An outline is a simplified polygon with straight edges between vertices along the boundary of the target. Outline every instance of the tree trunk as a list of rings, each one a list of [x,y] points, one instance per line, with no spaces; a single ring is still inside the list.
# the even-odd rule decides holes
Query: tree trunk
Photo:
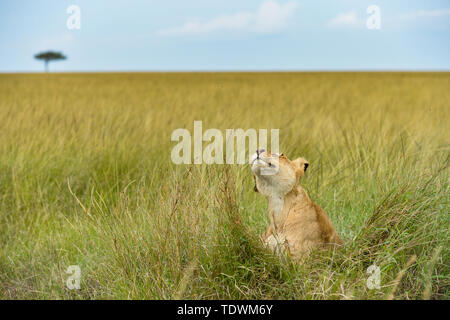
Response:
[[[48,62],[50,61],[46,60],[45,61],[45,71],[47,74],[48,70]]]

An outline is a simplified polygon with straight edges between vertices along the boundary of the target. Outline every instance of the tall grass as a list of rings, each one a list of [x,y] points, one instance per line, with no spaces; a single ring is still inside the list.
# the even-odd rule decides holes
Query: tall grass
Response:
[[[165,299],[178,298],[201,299],[423,299],[448,299],[450,295],[449,244],[449,159],[450,73],[246,73],[143,74],[88,74],[0,75],[0,299],[63,299]],[[193,120],[203,120],[203,128],[280,128],[280,149],[290,158],[304,156],[311,164],[302,182],[313,200],[326,210],[346,245],[336,253],[316,252],[302,264],[275,257],[259,244],[258,237],[268,223],[266,200],[253,190],[253,180],[248,166],[228,165],[175,165],[170,161],[171,133],[176,128],[193,129]],[[81,290],[69,290],[65,284],[68,265],[80,265],[82,273]],[[368,267],[375,264],[381,268],[380,289],[369,289],[366,284]]]

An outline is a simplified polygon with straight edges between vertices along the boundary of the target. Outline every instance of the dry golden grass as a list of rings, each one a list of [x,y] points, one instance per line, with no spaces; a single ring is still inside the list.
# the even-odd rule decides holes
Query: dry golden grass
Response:
[[[125,73],[120,74],[90,74],[0,75],[0,298],[46,298],[127,299],[196,298],[379,299],[449,299],[449,153],[450,73]],[[325,209],[345,242],[345,248],[336,254],[316,253],[302,266],[278,259],[261,247],[257,237],[267,223],[266,201],[252,190],[252,177],[248,166],[229,165],[173,165],[170,159],[172,131],[177,128],[193,129],[193,120],[203,120],[203,128],[280,128],[280,149],[289,157],[305,156],[311,164],[302,183],[314,201]],[[65,285],[68,265],[80,265],[82,272],[81,290],[68,290]],[[367,267],[375,263],[381,268],[381,288],[371,290],[366,287]]]

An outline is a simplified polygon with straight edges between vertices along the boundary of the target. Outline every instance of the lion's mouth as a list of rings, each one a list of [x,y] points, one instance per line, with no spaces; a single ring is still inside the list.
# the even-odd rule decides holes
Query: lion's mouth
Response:
[[[251,168],[254,173],[255,174],[259,176],[272,176],[278,173],[278,168],[272,161],[264,159],[258,157],[258,158],[252,160],[252,168]]]
[[[259,158],[259,156],[252,161],[252,165],[258,160],[265,163],[270,167],[272,166],[272,163],[265,160],[261,158]]]

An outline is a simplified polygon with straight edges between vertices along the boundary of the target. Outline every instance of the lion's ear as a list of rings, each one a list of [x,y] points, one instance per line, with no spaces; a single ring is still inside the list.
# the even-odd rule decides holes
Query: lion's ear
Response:
[[[253,176],[254,177],[254,181],[255,185],[254,186],[254,190],[255,192],[259,192],[256,184],[256,178],[257,177]]]
[[[297,177],[302,177],[309,165],[309,162],[305,159],[300,157],[292,161],[296,168],[296,173]]]

